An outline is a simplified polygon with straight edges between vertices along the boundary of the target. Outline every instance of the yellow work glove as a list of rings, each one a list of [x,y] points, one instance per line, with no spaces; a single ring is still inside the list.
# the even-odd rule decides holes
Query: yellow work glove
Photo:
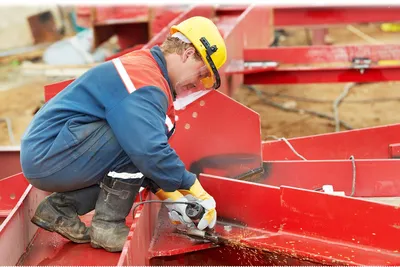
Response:
[[[194,201],[204,207],[205,211],[204,215],[200,220],[197,226],[198,230],[203,230],[208,227],[211,229],[215,227],[217,216],[216,207],[216,203],[213,197],[208,194],[203,188],[200,183],[198,179],[196,179],[194,184],[190,188],[189,190],[179,189],[178,191],[184,195],[188,201]]]
[[[160,189],[154,194],[161,200],[162,200],[166,202],[165,204],[169,211],[169,217],[173,224],[184,224],[188,227],[193,227],[194,225],[193,221],[186,215],[186,209],[187,205],[186,204],[174,203],[166,203],[169,202],[188,202],[187,198],[186,198],[178,191],[170,192],[166,192],[161,189]]]

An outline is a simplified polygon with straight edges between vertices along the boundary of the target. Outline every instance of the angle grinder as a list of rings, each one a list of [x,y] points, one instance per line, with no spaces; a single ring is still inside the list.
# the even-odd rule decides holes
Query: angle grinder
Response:
[[[200,220],[203,216],[205,212],[205,210],[203,206],[197,203],[189,203],[187,206],[185,211],[187,216],[191,219],[191,220],[196,221]]]

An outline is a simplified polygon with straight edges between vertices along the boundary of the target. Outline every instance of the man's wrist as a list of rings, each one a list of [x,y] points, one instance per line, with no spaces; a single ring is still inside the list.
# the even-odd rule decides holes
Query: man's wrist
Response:
[[[197,176],[195,174],[188,171],[185,171],[182,178],[182,183],[179,189],[189,190],[194,184],[197,179]]]

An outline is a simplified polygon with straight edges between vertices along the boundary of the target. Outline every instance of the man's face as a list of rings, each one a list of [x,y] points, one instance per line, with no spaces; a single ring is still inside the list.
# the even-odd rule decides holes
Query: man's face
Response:
[[[182,57],[181,68],[177,82],[175,86],[175,91],[178,96],[182,96],[201,90],[205,89],[201,81],[204,78],[210,76],[210,72],[205,64],[202,60],[197,60],[194,55],[195,50],[193,48],[189,48],[183,53]]]

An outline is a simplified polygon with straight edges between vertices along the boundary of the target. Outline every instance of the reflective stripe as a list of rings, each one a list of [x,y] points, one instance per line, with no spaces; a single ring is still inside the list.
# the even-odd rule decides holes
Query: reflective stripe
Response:
[[[139,179],[143,177],[144,176],[141,172],[135,173],[129,173],[125,172],[119,173],[112,171],[114,172],[109,172],[108,175],[109,177],[123,179]]]
[[[169,131],[171,131],[172,130],[174,125],[173,124],[171,120],[167,115],[166,118],[165,122],[167,126]]]
[[[129,93],[131,93],[136,90],[136,89],[126,70],[123,65],[120,59],[118,58],[116,58],[112,60],[126,88]]]
[[[126,70],[121,61],[119,58],[116,58],[112,60],[128,92],[131,93],[136,90],[136,89]],[[165,121],[169,131],[171,131],[172,130],[174,125],[173,124],[171,120],[167,114]]]

